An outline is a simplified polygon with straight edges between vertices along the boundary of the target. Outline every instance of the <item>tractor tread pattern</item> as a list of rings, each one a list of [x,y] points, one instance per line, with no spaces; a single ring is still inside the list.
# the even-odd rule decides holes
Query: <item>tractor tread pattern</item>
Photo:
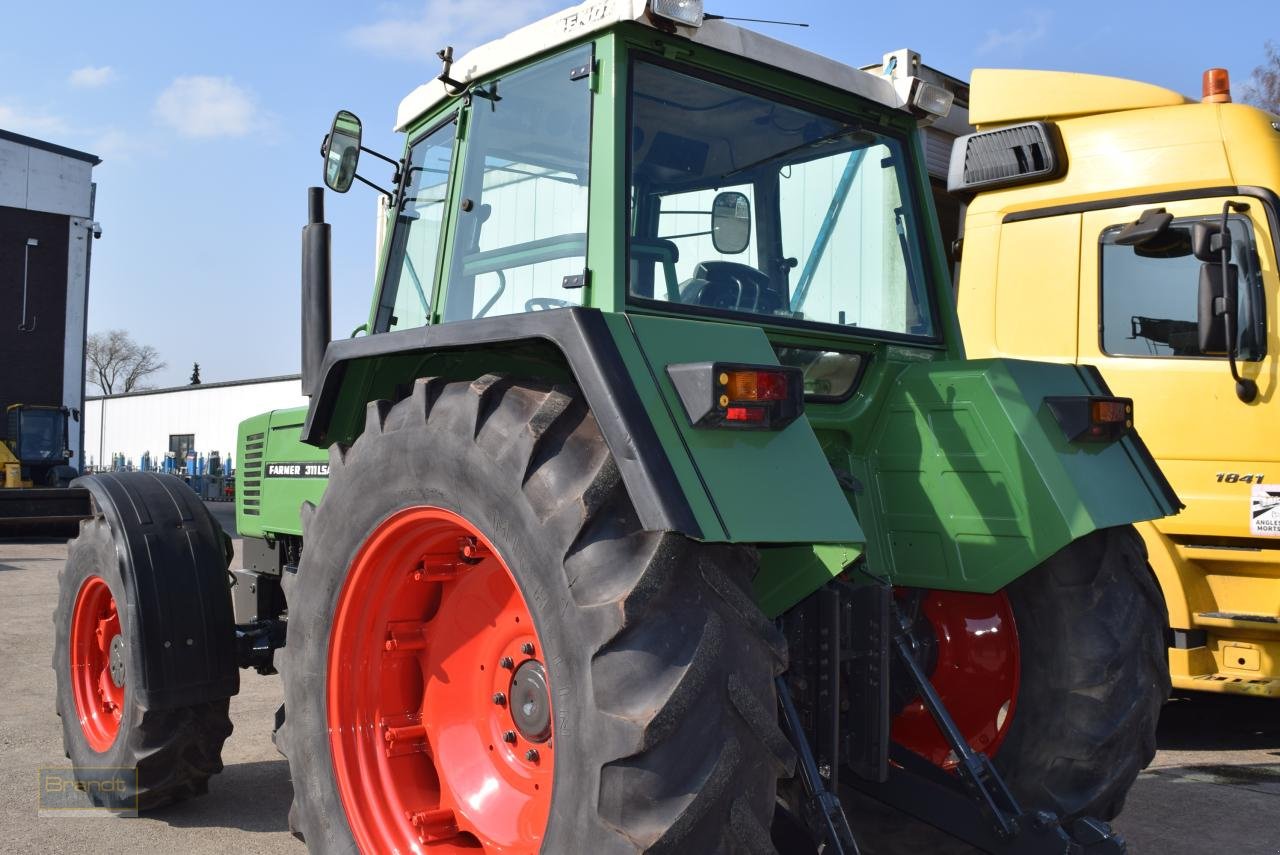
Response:
[[[124,794],[109,794],[96,789],[87,790],[95,804],[113,809],[134,808],[142,812],[207,793],[209,777],[222,771],[221,748],[233,729],[229,714],[229,698],[168,709],[147,709],[130,694],[126,696],[126,714],[115,743],[103,753],[93,752],[84,741],[71,691],[61,671],[69,656],[68,637],[75,597],[81,583],[76,566],[83,561],[99,567],[106,560],[114,560],[115,544],[108,523],[101,517],[81,521],[79,535],[68,543],[68,560],[59,572],[60,596],[53,617],[55,640],[52,666],[58,675],[56,711],[62,722],[67,757],[77,766],[119,767],[137,769],[136,787],[127,780]],[[70,584],[75,590],[62,590]]]
[[[430,465],[447,451],[479,479],[495,480],[503,501],[524,505],[508,514],[536,520],[538,539],[559,555],[563,573],[548,570],[547,587],[559,597],[558,613],[577,613],[561,626],[540,628],[561,635],[565,672],[580,669],[578,708],[557,711],[557,732],[567,721],[577,730],[576,745],[588,758],[569,775],[559,775],[544,851],[774,853],[766,829],[774,810],[776,775],[790,769],[795,757],[775,718],[773,676],[786,668],[786,648],[776,630],[750,600],[748,582],[759,557],[749,548],[698,543],[673,533],[642,531],[614,460],[577,387],[520,381],[492,373],[473,381],[417,380],[408,398],[390,406],[380,401],[369,404],[365,432],[349,447],[333,446],[328,501],[349,491],[345,480],[361,478],[362,463],[389,459],[393,449],[420,462],[408,464],[423,482],[431,479]],[[303,703],[306,693],[324,697],[323,633],[328,629],[305,617],[316,613],[306,549],[298,575],[283,582],[295,619],[281,661],[288,714],[277,736],[296,783],[290,825],[316,852],[351,851],[354,845],[332,781],[330,752],[315,750],[313,740],[325,731],[324,704]],[[336,525],[344,507],[322,505],[308,522],[307,543],[329,550],[334,538],[324,527]],[[499,543],[522,531],[504,515],[487,533]]]

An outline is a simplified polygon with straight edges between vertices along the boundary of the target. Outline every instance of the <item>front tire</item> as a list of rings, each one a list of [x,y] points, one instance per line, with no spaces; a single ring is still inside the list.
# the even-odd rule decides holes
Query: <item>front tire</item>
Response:
[[[702,544],[674,534],[642,530],[596,422],[575,388],[513,382],[490,374],[471,383],[421,379],[406,400],[370,403],[364,432],[350,448],[331,448],[330,482],[320,508],[304,512],[305,546],[297,575],[284,579],[291,626],[281,662],[287,714],[277,740],[288,759],[296,793],[290,821],[309,846],[320,852],[409,850],[432,840],[435,852],[496,851],[521,853],[768,852],[777,777],[791,768],[792,750],[777,726],[772,678],[786,667],[785,643],[745,592],[757,558],[750,549]],[[473,781],[491,781],[485,794],[472,788]]]

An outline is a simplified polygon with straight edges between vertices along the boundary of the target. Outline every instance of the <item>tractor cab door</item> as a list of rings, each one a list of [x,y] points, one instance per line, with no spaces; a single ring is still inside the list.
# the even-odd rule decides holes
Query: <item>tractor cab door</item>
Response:
[[[1218,228],[1227,197],[1146,204],[1083,213],[1081,236],[1079,362],[1098,366],[1114,394],[1134,398],[1137,428],[1187,508],[1181,514],[1156,521],[1157,528],[1177,541],[1179,535],[1193,536],[1200,545],[1217,538],[1280,537],[1280,511],[1257,513],[1268,488],[1280,495],[1280,468],[1274,436],[1280,341],[1277,337],[1277,255],[1265,203],[1260,199],[1236,195],[1231,200],[1248,203],[1248,210],[1230,215],[1231,263],[1236,266],[1238,286],[1236,342],[1239,372],[1258,383],[1258,395],[1249,403],[1239,400],[1225,353],[1201,352],[1197,327],[1202,275],[1207,265],[1194,255],[1191,243],[1198,223]],[[1164,208],[1174,220],[1153,240],[1126,246],[1120,231],[1152,208]]]

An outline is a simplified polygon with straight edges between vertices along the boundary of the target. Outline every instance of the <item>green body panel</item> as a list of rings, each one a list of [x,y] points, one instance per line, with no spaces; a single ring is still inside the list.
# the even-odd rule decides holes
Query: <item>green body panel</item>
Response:
[[[713,361],[777,365],[776,355],[761,329],[746,325],[631,315],[628,319],[645,361],[643,372],[656,379],[666,411],[678,429],[679,444],[667,444],[669,456],[685,452],[689,456],[710,499],[727,541],[745,543],[862,543],[864,537],[806,418],[801,417],[780,431],[693,428],[666,371],[667,365]]]
[[[240,467],[237,473],[236,498],[236,524],[239,535],[249,537],[269,537],[282,534],[301,535],[300,507],[304,501],[319,502],[327,485],[327,475],[308,475],[308,471],[327,471],[328,452],[300,442],[301,428],[307,412],[305,408],[272,411],[246,419],[239,425],[237,450]],[[273,477],[267,473],[271,463],[300,465],[304,468],[296,475]],[[321,466],[322,470],[306,470],[306,464]]]
[[[1131,438],[1109,443],[1069,442],[1044,401],[1045,396],[1096,394],[1075,366],[998,359],[912,365],[901,372],[874,429],[863,504],[869,505],[878,524],[869,528],[878,567],[897,584],[988,592],[997,590],[1077,538],[1101,528],[1160,517],[1176,512]]]

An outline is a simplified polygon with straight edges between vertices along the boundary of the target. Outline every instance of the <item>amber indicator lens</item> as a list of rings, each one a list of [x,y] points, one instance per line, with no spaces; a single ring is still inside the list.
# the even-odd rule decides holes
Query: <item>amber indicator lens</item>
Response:
[[[725,392],[731,401],[777,401],[786,400],[789,395],[787,374],[780,372],[749,370],[732,370],[723,373]]]
[[[1123,423],[1131,419],[1132,411],[1132,405],[1124,401],[1118,400],[1100,400],[1096,399],[1091,402],[1091,420],[1096,423],[1108,424]]]

